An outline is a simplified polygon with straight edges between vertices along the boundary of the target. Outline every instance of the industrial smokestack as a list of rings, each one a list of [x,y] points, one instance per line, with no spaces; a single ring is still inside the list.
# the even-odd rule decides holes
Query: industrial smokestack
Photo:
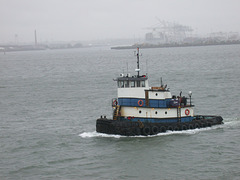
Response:
[[[37,36],[36,29],[34,35],[35,33],[35,46],[37,46]]]

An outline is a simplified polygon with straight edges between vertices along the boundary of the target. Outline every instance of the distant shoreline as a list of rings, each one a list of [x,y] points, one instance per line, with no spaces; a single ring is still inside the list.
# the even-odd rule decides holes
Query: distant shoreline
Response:
[[[56,49],[67,49],[80,48],[85,47],[81,45],[83,44],[78,43],[72,46],[71,44],[60,44],[46,45],[42,44],[36,45],[0,45],[0,52],[8,52],[25,51],[37,51],[41,50]]]
[[[234,40],[236,41],[232,41],[212,42],[208,42],[190,43],[186,43],[182,44],[178,43],[160,44],[157,45],[144,43],[140,44],[127,45],[123,46],[117,46],[111,47],[111,49],[116,50],[132,49],[136,49],[138,47],[142,49],[153,48],[162,48],[181,47],[187,47],[202,46],[206,46],[225,45],[229,45],[240,44],[240,40]],[[64,45],[60,45],[52,47],[46,46],[48,45],[36,45],[38,46],[32,45],[0,45],[0,52],[6,53],[7,52],[27,51],[39,51],[51,49],[71,49],[82,48],[86,48],[86,46],[79,45],[77,46]]]
[[[111,47],[111,49],[121,50],[126,49],[136,49],[138,47],[142,49],[147,48],[161,48],[178,47],[184,47],[201,46],[206,46],[223,45],[229,45],[240,44],[240,40],[235,40],[237,41],[232,41],[216,42],[211,42],[195,43],[186,43],[182,44],[178,43],[164,44],[160,44],[156,45],[152,44],[137,44],[126,46],[119,46]]]

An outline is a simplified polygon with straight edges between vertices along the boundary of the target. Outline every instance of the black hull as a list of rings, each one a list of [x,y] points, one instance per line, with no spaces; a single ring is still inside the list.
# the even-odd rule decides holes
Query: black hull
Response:
[[[128,136],[144,135],[144,136],[157,134],[166,132],[167,130],[176,131],[186,130],[191,129],[195,129],[209,127],[216,125],[223,124],[223,120],[221,116],[195,116],[195,118],[192,122],[188,122],[180,123],[182,122],[174,123],[147,123],[137,122],[125,121],[115,120],[104,118],[97,119],[96,126],[96,131],[100,133],[113,134]]]

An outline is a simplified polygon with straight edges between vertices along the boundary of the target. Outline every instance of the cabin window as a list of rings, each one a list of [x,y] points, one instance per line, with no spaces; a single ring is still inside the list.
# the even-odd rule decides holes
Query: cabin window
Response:
[[[165,114],[167,114],[167,111],[165,111]]]
[[[127,80],[125,81],[119,80],[118,83],[118,88],[122,88],[137,87],[145,87],[146,86],[145,81],[131,81]]]
[[[124,81],[125,83],[125,88],[128,88],[129,86],[129,81]]]
[[[142,113],[141,109],[140,111],[139,109],[139,113]]]
[[[136,81],[137,83],[137,87],[140,87],[140,81]]]
[[[145,81],[141,81],[141,87],[145,87]]]
[[[156,114],[159,112],[155,111],[155,115]]]
[[[124,88],[124,81],[118,81],[118,87],[120,88]]]
[[[131,87],[135,87],[135,81],[131,81],[130,85],[131,83]]]

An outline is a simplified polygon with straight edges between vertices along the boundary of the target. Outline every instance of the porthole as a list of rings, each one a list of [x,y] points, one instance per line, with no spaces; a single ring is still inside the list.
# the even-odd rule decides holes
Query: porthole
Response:
[[[139,113],[142,113],[141,109],[140,111],[139,109]]]
[[[156,114],[159,112],[155,111],[155,115]]]
[[[154,94],[157,96],[158,96],[158,93]]]
[[[167,114],[167,111],[165,111],[165,114]]]

